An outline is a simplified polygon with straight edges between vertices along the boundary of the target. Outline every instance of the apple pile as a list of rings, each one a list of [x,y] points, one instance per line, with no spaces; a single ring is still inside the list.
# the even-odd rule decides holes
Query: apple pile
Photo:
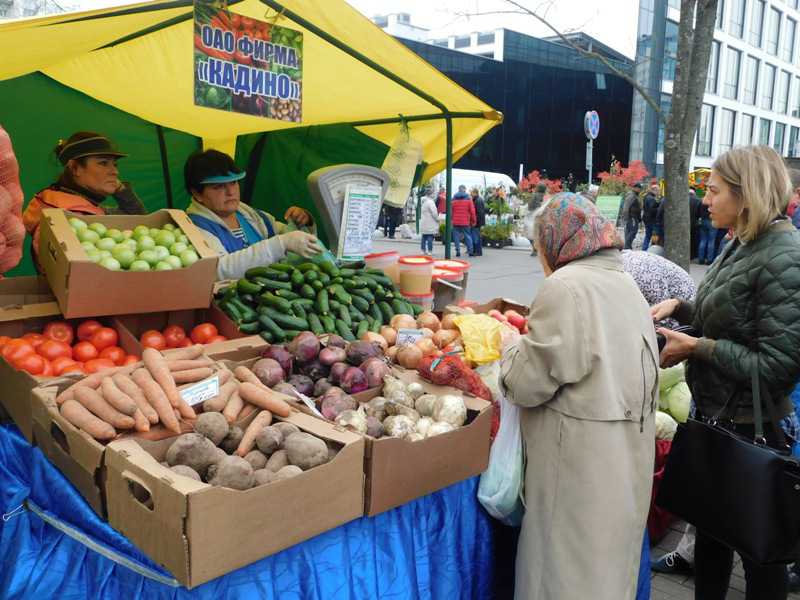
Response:
[[[494,309],[486,313],[491,317],[502,323],[506,323],[516,328],[522,334],[526,334],[529,332],[527,319],[515,310],[508,309],[503,313],[498,310]]]
[[[122,230],[107,227],[100,223],[88,223],[76,217],[71,217],[69,223],[90,260],[110,270],[143,271],[161,271],[177,269],[190,266],[200,259],[198,254],[182,231],[173,224],[167,223],[160,229],[140,225],[131,230]]]

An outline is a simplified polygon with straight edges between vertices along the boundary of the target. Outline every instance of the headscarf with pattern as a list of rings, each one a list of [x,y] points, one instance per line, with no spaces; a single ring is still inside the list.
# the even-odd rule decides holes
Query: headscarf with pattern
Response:
[[[575,260],[587,257],[603,249],[622,249],[623,244],[613,223],[604,217],[593,202],[573,193],[563,192],[552,197],[537,216],[537,224],[538,242],[549,265],[555,270]]]

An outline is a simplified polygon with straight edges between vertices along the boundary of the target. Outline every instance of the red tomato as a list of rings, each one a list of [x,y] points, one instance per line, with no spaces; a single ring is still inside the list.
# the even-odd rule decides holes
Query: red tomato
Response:
[[[36,333],[30,332],[32,333],[26,333],[22,338],[28,340],[35,349],[43,343],[46,339],[42,334]]]
[[[83,362],[97,358],[99,353],[96,347],[88,341],[81,341],[73,347],[73,358],[79,362]]]
[[[136,363],[140,361],[140,357],[139,357],[135,355],[127,355],[123,361],[120,366],[128,366],[128,365]]]
[[[77,331],[77,337],[79,341],[88,341],[91,337],[95,331],[103,327],[101,323],[95,320],[88,320],[83,322],[78,326]]]
[[[183,340],[182,341],[178,347],[181,348],[190,347],[194,345],[192,341],[189,337],[188,337]]]
[[[6,343],[0,352],[0,355],[12,365],[21,358],[31,354],[35,354],[35,351],[29,340],[22,338],[13,339]]]
[[[51,361],[52,368],[55,375],[61,375],[64,370],[79,363],[71,358],[67,357],[59,357]]]
[[[51,361],[45,359],[44,369],[42,371],[39,375],[41,377],[53,377],[55,374]]]
[[[89,340],[89,342],[93,345],[100,351],[113,346],[116,346],[118,342],[118,335],[116,330],[108,327],[101,327],[94,332]]]
[[[121,367],[126,356],[126,352],[121,348],[117,346],[111,346],[102,350],[99,355],[99,358],[109,359],[117,365]]]
[[[186,337],[185,329],[177,325],[170,325],[163,330],[163,335],[168,348],[177,348]]]
[[[12,339],[11,337],[7,336],[0,336],[0,349],[3,346]]]
[[[204,343],[209,344],[220,342],[227,341],[227,337],[220,335],[216,335],[209,339]]]
[[[33,375],[40,375],[45,371],[46,361],[44,358],[35,353],[30,353],[20,358],[12,363],[15,368],[26,371]]]
[[[210,323],[203,323],[193,328],[190,336],[192,341],[197,344],[203,344],[208,343],[208,340],[218,335],[217,327]]]
[[[81,362],[76,362],[72,365],[68,365],[64,367],[60,374],[65,375],[71,373],[78,373],[85,374],[86,372],[84,368],[84,364]]]
[[[92,373],[109,368],[112,368],[116,366],[114,362],[109,359],[105,358],[95,358],[97,359],[92,359],[85,362],[84,368],[87,373]]]
[[[50,339],[46,339],[36,350],[38,354],[51,361],[61,357],[72,358],[72,348],[67,343]]]
[[[44,337],[71,345],[74,338],[74,334],[72,326],[68,323],[63,321],[55,321],[46,325],[43,332]]]
[[[145,348],[151,347],[160,350],[164,350],[167,346],[164,336],[158,330],[148,330],[143,333],[140,339],[141,345]]]

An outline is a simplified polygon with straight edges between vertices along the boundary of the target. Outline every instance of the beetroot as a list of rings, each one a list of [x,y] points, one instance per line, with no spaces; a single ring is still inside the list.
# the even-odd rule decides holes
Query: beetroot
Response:
[[[262,358],[270,358],[276,360],[282,368],[285,376],[290,375],[293,371],[293,357],[285,347],[281,345],[269,345],[261,354]]]
[[[347,343],[342,337],[332,334],[328,336],[326,343],[326,347],[346,348]]]
[[[317,397],[322,396],[329,389],[334,386],[327,378],[323,378],[318,380],[315,384],[314,389],[314,396]]]
[[[347,394],[354,394],[365,390],[369,387],[367,381],[366,374],[356,367],[349,367],[341,377],[340,386]]]
[[[324,401],[331,398],[337,398],[345,395],[344,391],[340,387],[333,386],[326,390],[320,399],[320,401]]]
[[[324,365],[331,366],[336,363],[346,361],[347,356],[346,352],[343,348],[333,347],[326,347],[320,351],[319,358],[320,362]]]
[[[262,358],[255,362],[251,369],[258,379],[266,386],[271,388],[285,379],[285,374],[278,361],[270,358]]]
[[[290,383],[284,382],[280,382],[272,388],[275,391],[289,396],[295,398],[295,389]]]
[[[320,350],[320,343],[317,337],[311,331],[307,331],[301,333],[290,342],[288,349],[293,355],[296,360],[302,363],[310,362],[316,359]]]
[[[358,366],[370,358],[382,356],[382,348],[377,344],[372,342],[362,341],[356,341],[349,344],[346,350],[347,352],[347,362],[354,366]]]
[[[309,362],[301,364],[298,370],[300,374],[305,375],[315,382],[320,379],[327,377],[329,371],[329,367],[324,365],[318,360],[314,360]]]
[[[346,362],[339,362],[332,365],[328,378],[333,384],[338,384],[340,381],[342,376],[349,366]]]
[[[363,371],[366,376],[368,387],[372,388],[382,385],[384,376],[389,375],[390,371],[389,367],[383,359],[379,358],[370,358],[360,365],[359,369]]]
[[[347,410],[355,410],[358,405],[357,401],[349,395],[342,395],[338,396],[323,397],[321,405],[321,412],[326,419],[334,421],[338,415]]]
[[[304,395],[309,396],[313,395],[314,387],[314,382],[308,377],[304,375],[293,375],[289,380],[289,384],[298,392]]]

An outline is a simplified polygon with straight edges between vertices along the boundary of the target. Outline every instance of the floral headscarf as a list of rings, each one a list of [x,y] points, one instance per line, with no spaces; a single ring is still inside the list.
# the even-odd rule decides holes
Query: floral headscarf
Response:
[[[585,198],[572,193],[564,192],[552,197],[537,216],[536,230],[539,244],[549,265],[555,270],[574,260],[587,257],[603,249],[622,249],[623,245],[614,224],[604,217],[593,203]]]

